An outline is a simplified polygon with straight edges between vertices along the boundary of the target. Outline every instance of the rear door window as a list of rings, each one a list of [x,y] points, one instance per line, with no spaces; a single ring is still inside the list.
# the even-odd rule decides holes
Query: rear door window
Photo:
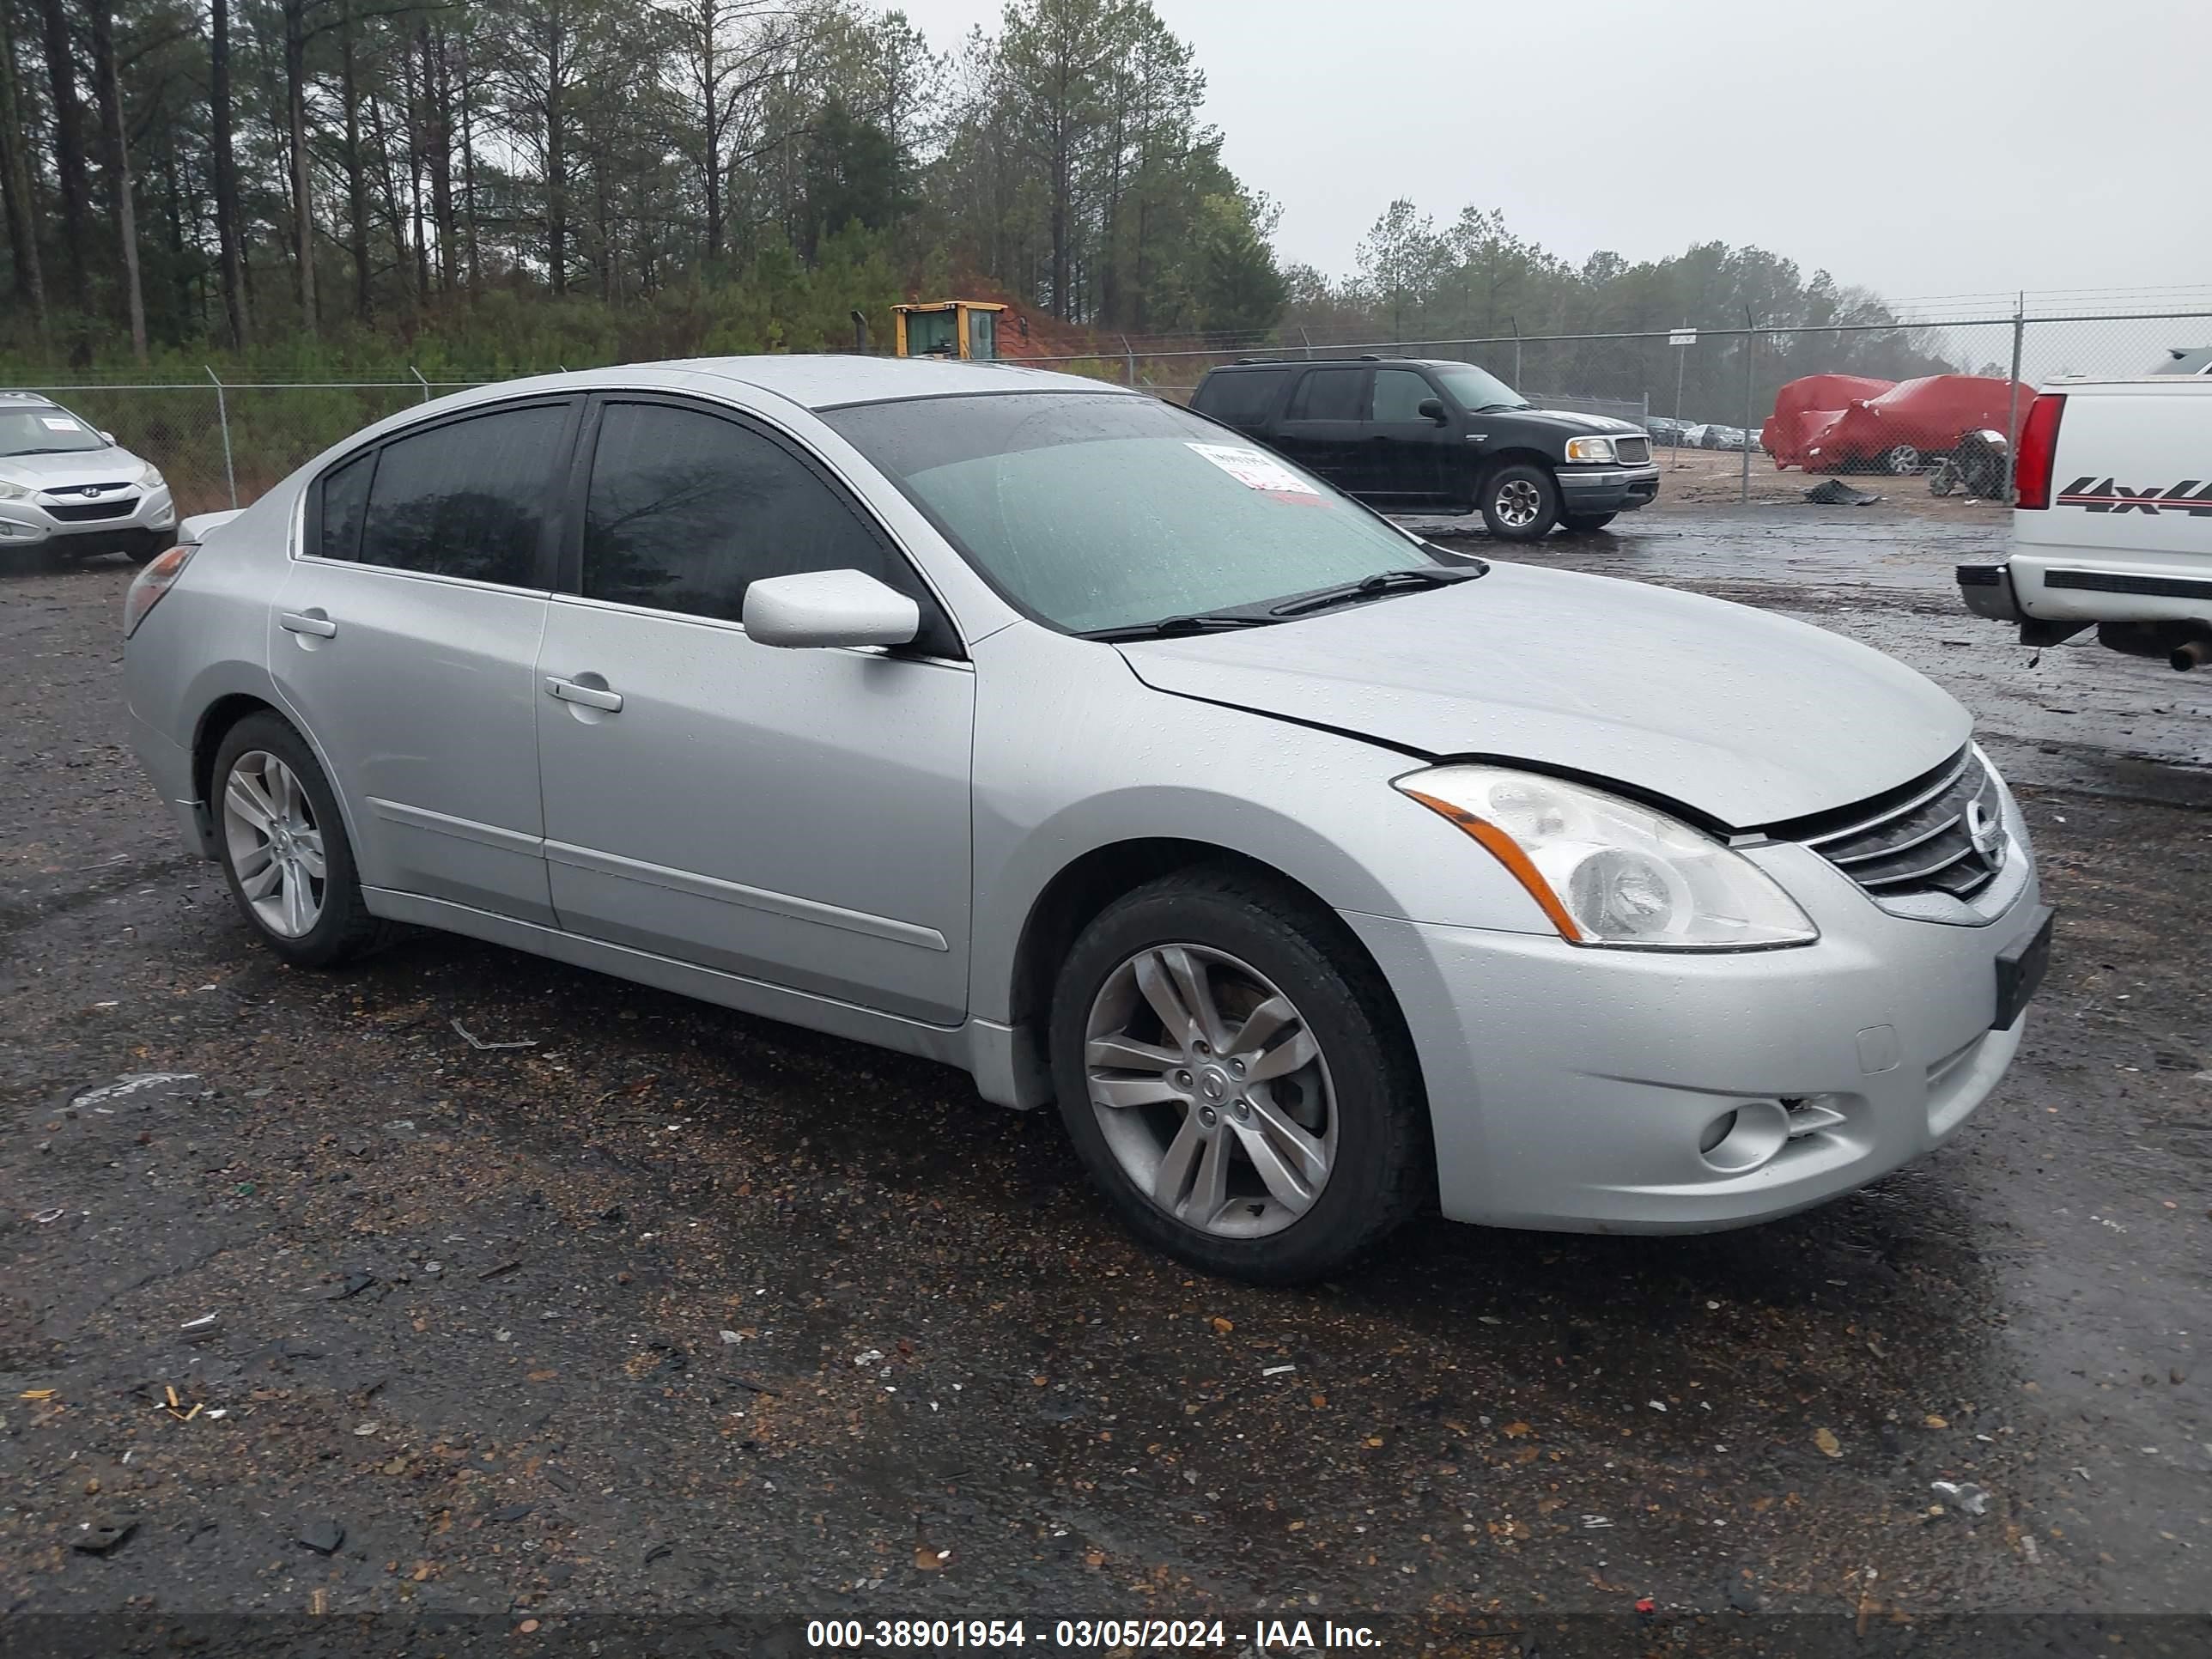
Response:
[[[1293,396],[1285,419],[1295,420],[1330,421],[1358,421],[1364,416],[1365,370],[1355,368],[1316,369],[1307,373]]]
[[[570,407],[565,404],[493,411],[399,437],[384,445],[377,456],[360,539],[359,562],[392,568],[522,587],[540,587],[539,552],[556,466],[565,465]]]
[[[311,539],[310,552],[321,558],[349,561],[356,557],[375,453],[372,451],[356,457],[324,477],[320,485],[316,531]]]

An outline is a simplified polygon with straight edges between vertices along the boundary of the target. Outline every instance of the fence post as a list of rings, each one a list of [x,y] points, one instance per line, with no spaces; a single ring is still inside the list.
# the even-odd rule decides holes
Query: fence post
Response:
[[[1118,335],[1123,351],[1125,361],[1125,383],[1132,387],[1136,386],[1137,375],[1134,355],[1125,335]]]
[[[228,491],[231,508],[238,507],[231,434],[227,416],[227,402],[223,385],[210,366],[204,365],[204,369],[215,387],[218,403],[218,420],[222,439]]]
[[[2024,289],[2019,293],[2014,318],[2004,482],[2004,501],[2008,506],[2016,504],[2015,477],[2015,450],[2020,434],[2018,400],[2023,356],[2025,322]]]
[[[408,369],[421,386],[422,393],[422,402],[427,404],[431,398],[431,392],[428,383],[411,362]]]
[[[1510,321],[1513,329],[1515,338],[1515,373],[1513,385],[1516,391],[1519,391],[1522,384],[1522,363],[1521,336],[1517,323],[1517,317],[1510,317]]]
[[[1755,323],[1750,307],[1746,307],[1744,400],[1745,431],[1748,433],[1753,414],[1754,397],[1753,378],[1755,341],[1753,331]],[[1749,498],[1750,448],[1740,446],[1741,469],[1740,504],[1747,505]]]
[[[1310,337],[1304,327],[1301,326],[1300,331],[1305,357],[1310,360],[1313,357],[1313,349]]]

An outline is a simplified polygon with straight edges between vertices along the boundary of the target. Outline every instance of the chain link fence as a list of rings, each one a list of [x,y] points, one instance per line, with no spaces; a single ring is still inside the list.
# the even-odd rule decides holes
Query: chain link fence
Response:
[[[1647,425],[1678,468],[1735,474],[1741,500],[1794,496],[1801,473],[1931,471],[1965,430],[1983,426],[2016,434],[2032,387],[2071,376],[2103,378],[2186,370],[2197,360],[2179,355],[2212,345],[2212,309],[2075,313],[2053,310],[1814,328],[1764,326],[1754,316],[1735,326],[1474,338],[1321,339],[1305,332],[1224,343],[1117,340],[1118,351],[1021,358],[1024,363],[1135,386],[1185,402],[1209,368],[1231,362],[1400,355],[1474,362],[1505,380],[1538,406],[1607,415]],[[438,395],[500,379],[224,382],[211,370],[196,382],[33,385],[164,471],[184,514],[245,504],[327,446],[380,419]],[[1972,376],[1989,386],[1953,389],[1919,413],[1880,396],[1887,385],[1939,375]],[[1802,435],[1858,402],[1876,410],[1828,423],[1834,435],[1811,455]]]

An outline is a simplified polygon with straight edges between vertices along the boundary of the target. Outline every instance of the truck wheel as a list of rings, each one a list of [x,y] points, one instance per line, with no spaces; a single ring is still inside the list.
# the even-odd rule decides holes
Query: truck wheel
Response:
[[[1480,495],[1480,509],[1492,535],[1512,542],[1540,540],[1559,523],[1559,496],[1557,484],[1548,469],[1529,463],[1511,463],[1490,474]]]
[[[1601,529],[1613,520],[1617,514],[1614,511],[1598,514],[1568,514],[1562,515],[1562,524],[1568,532],[1574,533],[1588,533]]]

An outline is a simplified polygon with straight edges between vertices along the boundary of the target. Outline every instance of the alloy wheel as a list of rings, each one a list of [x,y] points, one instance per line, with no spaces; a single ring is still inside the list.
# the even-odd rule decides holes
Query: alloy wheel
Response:
[[[307,793],[296,775],[278,757],[258,749],[240,755],[231,769],[222,793],[222,820],[227,854],[242,895],[261,924],[278,937],[298,939],[312,931],[322,913],[327,874],[323,836]]]
[[[1247,963],[1212,947],[1182,942],[1150,947],[1124,960],[1095,995],[1086,1024],[1084,1063],[1088,1095],[1107,1146],[1131,1182],[1164,1212],[1200,1232],[1220,1237],[1259,1237],[1286,1229],[1310,1210],[1327,1184],[1336,1152],[1339,1114],[1326,1060],[1303,1017],[1281,989]]]
[[[1501,523],[1510,528],[1524,528],[1536,520],[1541,507],[1541,496],[1536,484],[1526,478],[1516,478],[1508,481],[1498,492],[1495,504],[1497,515]]]

